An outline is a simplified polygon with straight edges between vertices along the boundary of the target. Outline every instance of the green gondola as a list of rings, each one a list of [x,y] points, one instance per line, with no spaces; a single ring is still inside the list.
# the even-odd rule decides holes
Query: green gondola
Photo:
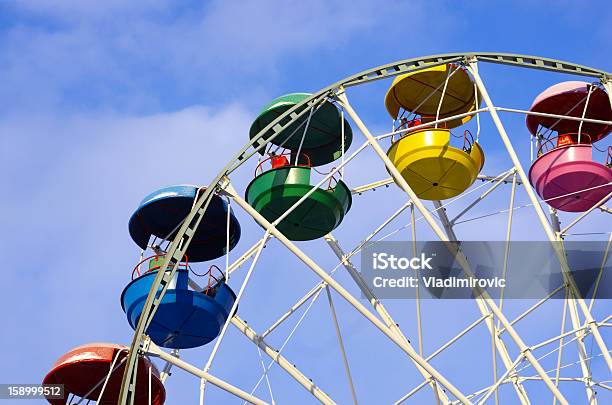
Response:
[[[317,189],[293,211],[276,226],[288,239],[299,241],[312,240],[322,237],[333,230],[339,225],[350,208],[352,202],[351,191],[342,180],[331,181],[326,187]],[[269,221],[273,222],[277,219],[314,187],[310,182],[311,167],[289,165],[271,169],[259,175],[252,180],[246,191],[246,201]]]
[[[301,118],[281,132],[271,143],[296,152],[302,143],[301,152],[309,156],[312,166],[320,166],[331,162],[340,158],[342,154],[342,137],[341,114],[337,107],[329,101],[324,101],[320,108],[313,113],[308,123],[309,112],[305,113]],[[268,124],[292,107],[310,96],[308,93],[292,93],[277,98],[265,106],[251,126],[249,135],[251,139]],[[351,144],[353,136],[351,127],[346,119],[344,119],[344,151],[348,150]],[[308,127],[304,136],[307,122]],[[263,149],[260,153],[264,153]]]

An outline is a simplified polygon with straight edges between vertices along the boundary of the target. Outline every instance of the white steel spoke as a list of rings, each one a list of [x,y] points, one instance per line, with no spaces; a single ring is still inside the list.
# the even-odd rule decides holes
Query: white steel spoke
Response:
[[[183,360],[177,358],[165,352],[148,339],[145,343],[145,349],[148,354],[152,356],[158,357],[163,360],[171,363],[175,366],[180,368],[226,391],[237,396],[242,399],[251,403],[259,405],[265,405],[266,402],[244,391],[209,373],[198,368]]]
[[[345,93],[341,92],[338,96],[347,112],[370,143],[398,184],[409,196],[438,237],[444,242],[449,242],[449,239],[439,227],[431,215],[390,160],[378,143],[371,134],[363,122],[355,112],[349,103]],[[563,405],[568,405],[567,401],[545,373],[544,369],[537,361],[517,332],[514,330],[505,317],[485,291],[483,293],[484,300],[478,299],[477,302],[481,305],[483,300],[494,313],[497,318],[501,320],[502,324],[507,328],[510,335],[521,351],[542,377],[549,388],[560,401]],[[474,277],[463,255],[458,254],[457,257],[459,263],[463,270],[468,276]],[[455,248],[452,244],[448,244],[448,248],[452,252]],[[488,98],[487,94],[483,92],[479,84],[483,97]],[[492,115],[496,111],[490,111]],[[524,184],[528,184],[523,178]]]
[[[259,258],[269,235],[269,231],[266,231],[262,241],[247,273],[230,311],[230,315],[225,322],[219,336],[217,338],[214,346],[207,362],[203,370],[204,372],[208,372],[224,337],[227,329],[232,317],[235,313],[237,308]],[[200,405],[203,405],[206,379],[201,379],[200,396]]]
[[[563,345],[563,336],[559,340],[558,354],[557,359],[557,363],[555,375],[555,385],[559,386],[558,385],[560,376],[560,371],[562,360],[564,343]],[[563,309],[561,325],[561,334],[565,333],[565,327],[567,315],[568,297],[568,291],[566,287],[565,292],[565,297],[563,305]],[[557,398],[553,397],[553,405],[556,405]]]
[[[604,203],[612,196],[612,192],[610,192],[602,199],[600,201],[584,212],[576,218],[569,224],[566,227],[559,231],[560,236],[561,235],[565,235],[569,229],[576,225],[576,224],[582,220],[589,214],[600,206]]]
[[[232,324],[252,342],[255,344],[277,364],[309,392],[311,392],[316,399],[325,404],[334,404],[335,402],[312,381],[303,374],[294,364],[290,362],[280,353],[282,349],[276,350],[266,343],[263,337],[257,334],[246,322],[236,315],[232,319]],[[270,370],[268,366],[266,370]]]
[[[358,403],[356,392],[350,370],[345,348],[341,334],[336,312],[334,306],[331,293],[327,285],[325,289],[326,291],[329,305],[338,341],[339,347],[341,351],[344,366],[346,374],[354,404],[357,405]]]
[[[398,325],[389,313],[383,304],[373,293],[350,260],[350,255],[346,255],[343,251],[338,242],[330,233],[324,238],[328,244],[340,260],[349,274],[355,282],[364,296],[366,297],[387,327],[392,331],[408,345],[411,345],[410,341],[406,338]],[[413,361],[417,369],[429,384],[434,391],[437,398],[441,398],[445,403],[448,402],[448,398],[443,390],[440,389],[427,371],[417,363]]]
[[[610,371],[612,371],[612,359],[595,322],[582,298],[578,296],[578,289],[572,277],[565,257],[562,251],[558,250],[556,244],[561,243],[560,238],[553,232],[548,223],[545,215],[537,200],[534,190],[529,186],[529,181],[525,172],[510,140],[484,85],[477,69],[476,60],[471,60],[468,67],[474,78],[485,103],[489,108],[489,112],[512,161],[523,184],[526,192],[534,208],[544,230],[550,242],[552,242],[560,262],[564,276],[570,284],[570,288],[575,300],[583,313],[594,337],[605,359]],[[555,394],[561,403],[566,403],[556,388],[552,383],[548,376],[542,375],[545,383]],[[540,366],[534,366],[540,375],[543,371]],[[527,359],[531,361],[532,353],[526,353]]]
[[[260,359],[260,363],[262,367],[269,393],[272,404],[276,403],[275,402],[269,378],[268,370],[265,365],[261,351],[261,350],[258,345],[256,348]]]
[[[494,184],[482,194],[471,203],[451,220],[450,223],[453,224],[461,217],[480,202],[483,200],[498,187],[510,176],[514,174],[514,168],[501,174],[493,180],[491,180]]]
[[[417,325],[417,329],[419,349],[419,354],[423,357],[423,338],[422,329],[421,310],[420,287],[417,287],[415,301],[416,305]],[[417,257],[416,234],[416,224],[414,207],[413,203],[410,207],[410,212],[412,239],[412,249],[413,257]],[[415,276],[419,277],[418,276],[418,272],[415,268]]]
[[[429,361],[441,353],[466,334],[486,319],[491,317],[491,314],[485,314],[479,318],[469,325],[455,336],[453,337],[439,348],[427,357],[426,360]]]
[[[293,253],[322,279],[360,313],[404,351],[407,355],[416,361],[420,366],[424,368],[456,397],[464,403],[469,404],[470,402],[464,395],[441,374],[423,359],[412,347],[408,345],[394,333],[389,330],[386,325],[373,315],[354,297],[343,287],[336,281],[332,278],[309,257],[306,255],[245,201],[238,196],[235,190],[228,186],[225,190],[233,197],[237,204],[253,217],[258,223],[268,230]]]
[[[378,313],[378,306],[383,306],[373,295],[356,270],[348,260],[383,229],[406,209],[411,203],[406,203],[386,220],[354,249],[348,254],[344,254],[334,237],[330,234],[326,235],[324,238],[341,261],[340,263],[329,272],[330,275],[334,273],[340,265],[344,265],[359,287],[366,296],[371,297],[370,301]],[[312,297],[323,289],[327,284],[323,281],[314,286],[311,290],[302,297],[268,328],[262,334],[263,338],[267,336],[293,314],[298,309]],[[382,318],[393,330],[395,323],[387,313],[385,317],[379,312]],[[399,334],[403,337],[400,330]]]
[[[599,285],[605,267],[606,261],[607,263],[609,253],[612,246],[612,231],[609,236],[605,251],[603,256],[602,261],[598,275],[593,289],[593,293],[589,305],[589,311],[591,311],[597,294]]]

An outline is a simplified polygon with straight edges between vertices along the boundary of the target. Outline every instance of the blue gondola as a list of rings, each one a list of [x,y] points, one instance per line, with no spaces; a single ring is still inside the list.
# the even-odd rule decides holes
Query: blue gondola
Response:
[[[129,231],[132,238],[141,249],[146,249],[151,235],[172,240],[176,233],[181,223],[188,214],[200,189],[191,185],[182,185],[169,187],[158,190],[144,198],[130,219],[129,224]],[[227,215],[228,205],[224,199],[215,194],[212,198],[201,222],[186,252],[191,262],[198,262],[215,259],[222,256],[226,253]],[[230,209],[230,250],[237,244],[241,234],[240,225]]]
[[[218,336],[223,325],[229,316],[236,297],[235,293],[227,285],[223,277],[214,277],[209,269],[209,282],[207,287],[201,292],[188,289],[188,263],[181,262],[176,273],[159,305],[158,309],[146,333],[159,346],[176,349],[183,349],[197,347],[207,344]],[[154,256],[150,262],[148,271],[131,281],[124,290],[121,297],[122,306],[132,328],[136,328],[148,294],[164,256]]]

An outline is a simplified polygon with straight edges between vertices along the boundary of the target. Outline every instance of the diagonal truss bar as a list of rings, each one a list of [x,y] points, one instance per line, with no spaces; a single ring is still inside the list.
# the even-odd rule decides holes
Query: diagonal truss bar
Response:
[[[349,259],[340,246],[337,240],[336,240],[331,233],[325,236],[325,240],[332,250],[341,261],[343,265],[351,277],[355,282],[359,288],[362,294],[366,297],[387,327],[392,331],[408,345],[412,345],[406,337],[380,300],[375,296],[361,276],[361,275]],[[418,363],[413,361],[417,369],[430,385],[437,397],[441,399],[444,403],[448,403],[448,398],[445,392],[436,384],[431,375],[422,367]],[[402,208],[399,212],[404,210]]]
[[[317,399],[324,404],[334,404],[335,402],[312,381],[303,374],[294,364],[290,362],[267,343],[261,335],[259,335],[243,320],[236,314],[231,321],[232,325],[254,343],[276,363]]]
[[[428,363],[409,345],[390,330],[388,329],[386,325],[371,313],[354,297],[341,285],[329,275],[309,257],[296,246],[279,231],[268,221],[245,201],[237,195],[236,191],[229,185],[224,189],[235,201],[240,206],[262,226],[272,234],[314,272],[378,329],[389,338],[398,346],[410,357],[426,370],[451,393],[462,402],[466,404],[472,403],[452,384],[439,372]]]
[[[349,115],[367,139],[372,147],[382,160],[390,173],[395,179],[398,185],[406,192],[429,225],[441,241],[446,242],[449,251],[454,252],[456,248],[449,241],[447,236],[438,225],[420,200],[390,160],[381,147],[349,103],[345,93],[343,89],[339,89],[337,96]],[[542,378],[548,387],[563,405],[568,405],[568,402],[554,384],[543,368],[529,349],[520,336],[509,323],[505,316],[499,309],[487,293],[483,290],[481,294],[484,302],[507,329],[509,334],[526,358]],[[466,259],[460,254],[456,255],[458,263],[466,274],[471,277],[474,276],[470,269]]]
[[[612,371],[612,359],[605,343],[598,329],[598,327],[582,297],[578,293],[578,289],[573,278],[564,253],[562,247],[563,242],[559,235],[554,233],[551,228],[532,188],[528,186],[529,182],[526,174],[516,153],[484,84],[478,72],[476,61],[472,59],[469,63],[468,67],[474,78],[485,103],[489,108],[489,112],[519,176],[541,224],[558,257],[564,277],[568,283],[573,296],[570,300],[575,300],[578,306],[583,314],[596,342],[602,353],[610,371]]]
[[[462,337],[489,317],[492,315],[488,314],[485,314],[479,318],[469,325],[456,335],[427,357],[426,360],[429,361],[441,353]]]
[[[510,170],[502,173],[493,180],[489,180],[494,184],[478,197],[473,201],[450,221],[450,224],[455,224],[458,219],[483,200],[498,187],[505,182],[507,178],[514,174],[514,169]]]
[[[495,107],[495,111],[499,111],[527,115],[534,116],[567,120],[568,121],[577,121],[581,122],[599,124],[608,125],[612,124],[612,121],[600,120],[590,118],[548,113],[545,113],[527,110],[513,108],[501,107]]]
[[[602,199],[597,203],[587,210],[574,219],[571,223],[558,232],[561,236],[566,235],[568,230],[574,226],[582,220],[594,210],[601,206],[604,203],[611,197],[612,197],[612,192],[610,192]]]
[[[205,380],[218,387],[230,393],[235,395],[244,400],[257,405],[266,405],[266,402],[246,392],[207,372],[203,371],[187,362],[171,355],[162,350],[150,340],[146,340],[144,349],[149,355],[157,357],[174,365],[200,378]]]
[[[267,329],[261,334],[264,338],[268,335],[305,303],[327,285],[323,280],[316,285],[307,293],[302,297],[286,312],[279,318]],[[348,260],[351,256],[357,252],[383,229],[406,209],[412,204],[408,202],[401,207],[395,212],[376,229],[365,238],[352,252],[347,255],[340,249],[340,256],[337,257],[342,261],[329,273],[332,274],[341,265],[343,260]],[[336,241],[330,233],[324,237],[327,242]],[[359,287],[365,286],[365,289],[369,291],[365,283],[361,279],[363,285],[359,284],[358,280],[354,279],[358,284]],[[395,325],[395,321],[389,320],[391,324]],[[338,256],[338,251],[334,253]],[[379,303],[377,299],[375,303]],[[335,245],[331,247],[333,249]]]
[[[306,294],[302,297],[286,312],[273,323],[262,333],[262,337],[266,337],[279,326],[287,319],[293,314],[303,305],[325,287],[326,283],[322,282],[318,284]]]
[[[337,337],[339,346],[341,352],[346,375],[349,385],[353,402],[356,405],[358,404],[357,396],[348,361],[344,344],[342,337],[340,328],[335,308],[333,302],[332,296],[328,286],[327,285],[325,289],[327,294],[329,306]]]
[[[351,191],[352,194],[360,194],[366,191],[372,190],[383,186],[387,186],[394,183],[394,179],[390,177],[385,179],[384,179],[353,188]],[[480,174],[477,176],[477,180],[493,182],[498,180],[499,176],[484,175]],[[510,181],[505,180],[501,183],[506,184],[511,183]],[[604,210],[608,208],[604,206],[600,206],[599,209]],[[517,184],[522,184],[521,182],[517,180]]]
[[[493,350],[493,360],[494,374],[497,374],[497,359],[495,353],[498,352],[507,370],[512,366],[512,361],[507,349],[495,326],[494,320],[490,315],[485,299],[480,295],[476,295],[475,301],[480,312],[484,320],[492,340]],[[448,239],[452,241],[459,241],[456,234],[452,223],[446,214],[446,210],[442,208],[440,201],[434,201],[434,205],[437,209],[438,216],[447,234]],[[530,404],[526,390],[518,381],[514,380],[513,385],[519,399],[523,405]],[[506,173],[513,173],[512,169]],[[502,184],[498,182],[497,185]]]

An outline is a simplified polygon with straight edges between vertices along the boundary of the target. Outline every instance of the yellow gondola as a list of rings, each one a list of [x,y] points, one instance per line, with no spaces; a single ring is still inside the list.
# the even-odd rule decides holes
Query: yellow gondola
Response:
[[[453,119],[435,126],[422,126],[428,121],[433,121],[436,116],[440,119],[475,111],[480,103],[473,81],[465,69],[452,64],[433,67],[411,73],[398,76],[393,82],[386,95],[385,102],[386,108],[393,119],[399,121],[397,129],[407,129],[400,139],[393,142],[387,154],[404,178],[419,197],[428,200],[438,200],[447,199],[460,194],[473,184],[483,166],[485,158],[483,150],[466,129],[463,134],[463,145],[459,147],[451,146],[451,129],[462,125],[471,119],[472,115]],[[414,118],[410,122],[403,112],[410,112]],[[409,127],[418,127],[412,131]]]
[[[427,200],[441,200],[450,198],[460,194],[464,191],[474,182],[484,163],[484,153],[478,143],[472,142],[465,132],[465,146],[461,149],[449,145],[450,141],[450,130],[443,128],[425,128],[410,133],[398,141],[393,143],[387,154],[407,182],[419,198]]]
[[[385,97],[385,105],[392,118],[396,119],[400,114],[401,109],[424,116],[436,116],[440,105],[439,118],[444,118],[473,111],[480,105],[480,97],[476,100],[477,96],[474,83],[465,69],[453,64],[446,64],[433,67],[399,76],[395,78]],[[467,123],[473,116],[469,115],[465,117],[446,122],[446,126],[451,129]],[[445,89],[446,78],[449,77],[448,82]],[[441,106],[439,101],[443,96]]]

